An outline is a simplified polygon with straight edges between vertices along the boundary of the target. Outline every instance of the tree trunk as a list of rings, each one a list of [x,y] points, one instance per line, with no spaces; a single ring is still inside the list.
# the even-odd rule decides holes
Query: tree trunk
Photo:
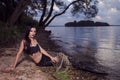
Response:
[[[2,0],[1,5],[3,9],[3,11],[2,9],[0,13],[4,13],[2,14],[6,16],[4,16],[0,15],[0,16],[4,18],[4,20],[2,21],[6,22],[7,20],[13,12],[15,7],[14,4],[15,3],[11,0]],[[3,3],[5,4],[2,4]]]
[[[16,7],[14,11],[8,20],[7,19],[6,26],[12,26],[14,23],[15,25],[15,23],[21,14],[28,5],[29,3],[30,5],[31,0],[21,0]]]
[[[45,18],[45,20],[42,19],[44,18],[45,15],[45,12],[46,12],[46,6],[48,5],[46,4],[46,6],[44,7],[42,16],[41,17],[40,21],[39,21],[39,25],[41,30],[45,30],[45,24],[49,19],[51,17],[53,11],[54,2],[55,2],[55,0],[52,0],[52,2],[51,2],[51,8],[50,8],[50,11],[47,17]],[[46,3],[47,3],[47,2]],[[44,16],[43,15],[44,15]]]
[[[48,15],[44,21],[45,24],[50,18],[52,14],[53,10],[53,8],[55,0],[52,0],[50,11]]]
[[[44,7],[43,8],[43,12],[41,17],[39,21],[39,25],[42,29],[42,26],[44,26],[43,21],[46,11],[47,4],[47,0],[45,0],[43,3]]]

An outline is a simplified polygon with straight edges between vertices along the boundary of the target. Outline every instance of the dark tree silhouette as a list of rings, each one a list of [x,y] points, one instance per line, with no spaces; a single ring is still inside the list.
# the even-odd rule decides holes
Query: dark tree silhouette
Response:
[[[0,0],[0,5],[1,3],[0,8],[0,14],[3,16],[0,16],[0,20],[7,23],[5,24],[8,26],[12,26],[14,23],[15,25],[15,23],[18,19],[21,14],[25,9],[28,5],[29,3],[30,5],[31,0]]]
[[[6,24],[12,26],[10,25],[14,25],[15,23],[22,14],[23,13],[32,17],[33,16],[37,15],[37,11],[35,10],[39,10],[39,12],[41,15],[39,17],[39,24],[38,24],[43,31],[56,17],[57,17],[65,13],[70,6],[73,7],[71,12],[72,12],[73,15],[77,14],[84,13],[85,16],[89,18],[94,17],[95,17],[98,12],[98,10],[96,6],[97,0],[75,0],[68,4],[67,5],[64,1],[60,0],[0,0],[0,14],[4,16],[1,17],[0,15],[0,20],[6,22]],[[58,11],[54,9],[56,5],[58,9]],[[93,3],[95,4],[90,4]]]
[[[78,16],[80,15],[78,14],[84,14],[85,16],[85,18],[90,19],[96,16],[98,12],[97,3],[99,2],[96,0],[82,0],[74,4],[73,5],[73,9],[72,7],[71,11],[74,17],[75,15]],[[85,3],[84,4],[84,2],[85,2]],[[83,5],[82,6],[82,4],[83,4]]]
[[[28,5],[29,3],[30,5],[30,0],[20,0],[18,4],[14,10],[14,11],[8,19],[6,23],[7,26],[10,26],[14,24],[18,19],[21,14],[25,9]]]
[[[42,12],[41,13],[39,21],[39,24],[40,28],[44,30],[55,18],[65,13],[70,6],[71,6],[73,7],[71,12],[72,12],[73,15],[80,13],[84,13],[84,15],[88,18],[95,17],[98,12],[98,10],[96,6],[97,4],[97,0],[75,0],[70,3],[67,5],[66,4],[64,1],[56,0],[37,0],[33,3],[36,4],[38,5],[36,6],[42,6],[36,9],[38,9]],[[54,6],[56,6],[60,9],[59,10],[58,12],[54,10]]]

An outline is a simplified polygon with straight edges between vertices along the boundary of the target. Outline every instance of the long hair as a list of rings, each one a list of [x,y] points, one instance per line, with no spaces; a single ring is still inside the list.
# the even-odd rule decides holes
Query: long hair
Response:
[[[34,26],[28,26],[26,30],[26,32],[24,38],[26,42],[26,43],[30,45],[31,41],[29,38],[29,34],[31,30],[31,28],[37,28]]]

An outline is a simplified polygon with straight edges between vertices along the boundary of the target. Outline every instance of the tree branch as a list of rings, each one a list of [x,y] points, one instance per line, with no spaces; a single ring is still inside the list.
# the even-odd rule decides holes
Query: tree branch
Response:
[[[52,14],[53,10],[53,8],[55,0],[52,0],[50,11],[47,17],[44,21],[45,24],[47,21],[48,21]]]
[[[72,2],[65,8],[66,9],[62,11],[62,12],[55,15],[51,18],[45,26],[45,27],[49,25],[54,18],[61,15],[66,12],[67,9],[73,4],[81,0],[77,0]]]
[[[47,3],[47,0],[45,0],[43,4],[44,4],[43,11],[42,15],[39,21],[39,25],[41,25],[43,21],[44,16],[45,16]]]

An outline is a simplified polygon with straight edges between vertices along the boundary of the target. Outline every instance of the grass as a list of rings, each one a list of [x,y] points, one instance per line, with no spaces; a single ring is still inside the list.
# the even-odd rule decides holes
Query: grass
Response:
[[[53,74],[58,80],[73,80],[71,79],[70,78],[67,71],[58,71]]]

